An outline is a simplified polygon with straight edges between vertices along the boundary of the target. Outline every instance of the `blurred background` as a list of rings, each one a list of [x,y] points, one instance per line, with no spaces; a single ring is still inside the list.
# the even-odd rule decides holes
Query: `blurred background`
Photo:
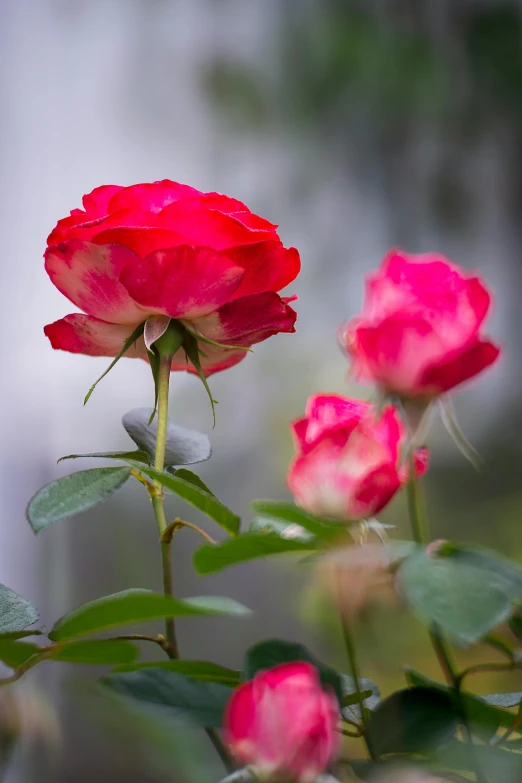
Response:
[[[522,4],[514,0],[137,0],[1,0],[0,5],[0,224],[2,239],[2,406],[0,580],[39,605],[44,625],[84,601],[133,586],[160,588],[157,534],[145,493],[132,484],[101,508],[51,528],[36,541],[23,517],[27,499],[43,484],[72,469],[55,461],[64,454],[130,447],[119,418],[130,408],[152,404],[153,386],[145,363],[122,360],[83,409],[83,395],[108,362],[51,351],[42,327],[71,311],[70,303],[49,283],[41,261],[47,234],[93,187],[168,178],[240,198],[254,211],[279,224],[282,240],[300,249],[303,272],[288,292],[299,294],[297,334],[273,337],[238,366],[210,380],[218,404],[216,429],[203,388],[195,378],[178,374],[173,380],[171,417],[183,424],[209,433],[214,457],[200,468],[204,480],[249,523],[252,498],[286,498],[285,475],[292,451],[287,422],[302,413],[308,395],[318,390],[365,395],[346,380],[346,364],[336,344],[335,329],[360,308],[364,278],[393,244],[412,252],[436,250],[484,276],[495,292],[496,308],[487,330],[504,343],[504,358],[492,371],[455,395],[460,424],[486,461],[478,475],[438,423],[431,433],[433,467],[426,481],[433,535],[475,541],[521,556],[522,338],[520,323],[522,228]],[[183,531],[176,542],[175,583],[179,596],[216,593],[236,597],[256,611],[252,619],[180,621],[182,655],[204,658],[210,645],[215,661],[239,668],[244,648],[266,635],[306,642],[323,659],[346,670],[334,615],[308,571],[285,559],[246,565],[203,579],[194,575],[190,555],[199,542]],[[58,703],[64,738],[60,750],[17,754],[8,781],[162,781],[164,772],[125,733],[115,734],[77,690],[93,673],[47,664],[30,681]],[[423,627],[399,610],[388,610],[369,616],[360,629],[362,674],[378,681],[385,694],[403,682],[400,666],[407,663],[438,677]],[[381,519],[399,525],[399,537],[409,535],[403,499],[399,498]],[[479,691],[508,689],[499,677],[474,683]],[[168,502],[171,516],[187,511],[173,499]]]

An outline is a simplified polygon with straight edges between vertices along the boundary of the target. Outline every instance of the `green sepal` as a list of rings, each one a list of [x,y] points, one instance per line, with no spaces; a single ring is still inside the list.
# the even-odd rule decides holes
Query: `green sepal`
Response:
[[[208,394],[212,409],[213,419],[213,427],[216,423],[215,406],[218,402],[213,399],[209,385],[202,369],[200,359],[200,350],[198,346],[198,340],[188,331],[183,342],[183,345],[187,358],[193,365]]]
[[[144,328],[144,322],[138,326],[124,342],[122,348],[105,371],[95,382],[90,388],[84,400],[84,405],[87,403],[94,390],[98,384],[110,371],[115,365],[124,355],[131,346],[143,334]]]

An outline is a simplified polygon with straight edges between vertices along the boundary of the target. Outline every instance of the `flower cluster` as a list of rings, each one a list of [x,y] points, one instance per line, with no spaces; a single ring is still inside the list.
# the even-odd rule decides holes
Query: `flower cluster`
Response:
[[[374,383],[383,394],[392,400],[398,397],[421,408],[427,407],[433,399],[478,374],[498,358],[501,349],[481,335],[481,328],[490,306],[490,295],[479,277],[467,275],[441,255],[431,254],[413,256],[394,249],[385,258],[379,270],[368,277],[363,312],[341,330],[341,339],[356,378]],[[381,510],[409,478],[411,460],[404,459],[408,451],[407,432],[396,407],[389,405],[378,414],[370,403],[334,395],[314,395],[308,402],[305,417],[292,424],[297,453],[288,473],[288,486],[298,504],[315,515],[348,521],[368,519]],[[421,450],[415,454],[415,473],[420,476],[427,468],[427,451]]]

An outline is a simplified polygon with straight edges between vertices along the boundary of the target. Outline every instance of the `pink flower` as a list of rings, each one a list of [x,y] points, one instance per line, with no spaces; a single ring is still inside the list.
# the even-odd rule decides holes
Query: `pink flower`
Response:
[[[115,356],[133,331],[150,316],[160,314],[176,319],[215,342],[248,347],[280,332],[293,332],[296,312],[276,293],[297,277],[300,266],[298,251],[283,246],[272,223],[254,214],[240,201],[215,193],[205,193],[169,180],[126,187],[108,185],[97,188],[83,198],[83,210],[77,209],[60,221],[49,236],[45,259],[46,270],[55,286],[85,313],[72,314],[44,328],[54,348],[97,356]],[[245,350],[206,345],[202,346],[201,362],[206,375],[225,369],[241,361],[246,354]],[[184,351],[180,349],[173,359],[172,370],[195,370],[186,363]],[[125,356],[146,358],[147,353],[141,336]]]
[[[315,515],[341,520],[361,520],[370,518],[381,510],[408,479],[408,466],[401,463],[401,453],[405,447],[406,429],[393,406],[386,407],[379,419],[369,403],[340,396],[319,394],[308,399],[305,417],[292,424],[297,453],[288,473],[288,486],[298,504]],[[416,474],[421,475],[427,467],[427,451],[423,449],[416,453]]]
[[[257,674],[253,680],[245,683],[235,690],[225,712],[225,739],[232,753],[240,764],[252,766],[256,775],[263,781],[283,781],[290,783],[314,783],[318,775],[325,771],[337,755],[339,748],[339,736],[336,731],[339,715],[339,706],[335,694],[326,692],[322,689],[316,668],[305,661],[278,665],[267,671]]]
[[[389,392],[405,397],[434,397],[473,377],[495,362],[500,352],[499,347],[481,335],[481,328],[490,307],[490,294],[478,277],[467,275],[443,256],[438,254],[408,255],[400,250],[391,250],[385,258],[379,271],[368,277],[363,313],[348,324],[341,339],[353,362],[353,368],[357,379],[374,382]]]

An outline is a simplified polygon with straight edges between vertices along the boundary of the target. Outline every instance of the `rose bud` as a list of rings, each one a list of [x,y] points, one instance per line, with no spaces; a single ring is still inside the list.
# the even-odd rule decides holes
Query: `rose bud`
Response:
[[[226,708],[224,725],[226,742],[238,763],[251,766],[255,775],[261,780],[291,783],[314,783],[316,779],[336,759],[339,748],[339,735],[335,729],[339,720],[339,705],[334,694],[325,692],[321,686],[316,668],[309,663],[295,662],[280,665],[256,675],[253,680],[245,683],[235,690]]]
[[[406,429],[394,407],[386,406],[379,417],[369,403],[336,395],[319,395],[309,398],[305,416],[292,424],[297,455],[290,467],[287,479],[289,488],[297,504],[313,514],[343,521],[357,521],[369,519],[383,509],[408,478],[408,465],[400,463],[406,444]],[[427,468],[427,450],[419,449],[415,456],[416,475],[421,475]]]
[[[83,209],[73,209],[69,217],[60,220],[48,238],[44,264],[53,284],[81,310],[44,327],[54,349],[97,356],[116,357],[129,340],[125,356],[144,359],[148,356],[141,326],[152,316],[163,316],[165,330],[169,318],[178,320],[198,342],[202,371],[206,375],[234,366],[246,356],[245,349],[279,332],[294,332],[295,312],[277,292],[294,280],[301,268],[297,249],[283,247],[274,224],[252,213],[245,204],[218,193],[203,193],[191,187],[168,180],[125,187],[109,185],[98,187],[83,198]],[[183,345],[173,356],[172,370],[198,371],[188,360]]]
[[[438,254],[409,255],[400,250],[391,250],[385,258],[379,270],[367,278],[365,300],[362,314],[350,321],[341,334],[341,341],[351,361],[356,379],[377,384],[386,392],[405,398],[423,398],[428,400],[447,391],[472,378],[494,363],[500,354],[500,348],[482,335],[481,328],[490,308],[491,297],[483,282],[476,276],[467,275],[457,266]]]

